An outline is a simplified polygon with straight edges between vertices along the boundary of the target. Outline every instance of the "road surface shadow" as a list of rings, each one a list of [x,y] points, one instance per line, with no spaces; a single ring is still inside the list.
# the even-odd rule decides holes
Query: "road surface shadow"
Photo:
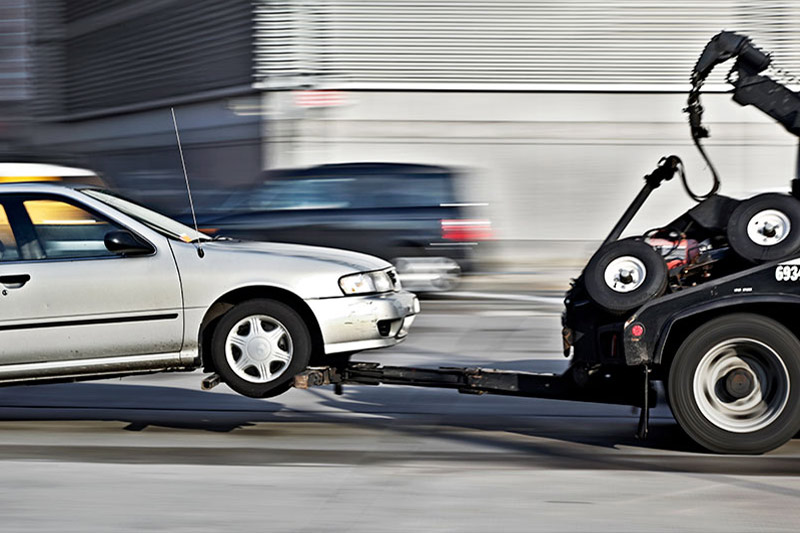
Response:
[[[0,432],[7,435],[15,429],[30,430],[30,424],[16,425],[20,422],[122,421],[125,430],[140,431],[150,428],[229,433],[232,440],[209,447],[200,436],[181,446],[141,446],[131,440],[131,446],[48,444],[0,444],[0,459],[75,459],[100,462],[265,465],[295,463],[347,464],[386,464],[430,462],[464,462],[528,468],[589,469],[773,475],[800,475],[800,447],[795,441],[774,453],[759,457],[717,456],[703,453],[683,434],[668,414],[654,417],[649,438],[641,442],[634,437],[637,419],[628,408],[538,400],[461,396],[451,391],[414,390],[414,405],[409,405],[410,389],[397,387],[348,387],[341,398],[324,389],[309,392],[317,398],[310,408],[291,408],[277,400],[256,400],[230,394],[213,394],[176,387],[83,383],[6,388],[0,391]],[[405,449],[375,447],[375,439],[406,442]],[[319,449],[319,444],[344,439],[347,444]],[[91,429],[103,433],[120,431],[119,425]],[[477,401],[488,402],[479,409],[473,409]],[[403,393],[409,409],[402,410]],[[364,435],[364,445],[359,445],[359,435]]]
[[[266,400],[250,398],[233,394],[218,394],[178,387],[125,384],[81,383],[20,386],[0,389],[0,421],[42,420],[59,421],[79,420],[102,421],[120,421],[129,423],[124,429],[130,431],[140,431],[151,426],[168,428],[228,432],[251,424],[250,417],[259,422],[259,417],[282,409],[284,404]]]

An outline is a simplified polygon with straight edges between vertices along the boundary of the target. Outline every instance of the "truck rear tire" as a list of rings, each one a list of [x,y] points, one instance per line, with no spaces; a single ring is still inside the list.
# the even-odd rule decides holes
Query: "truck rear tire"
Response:
[[[758,454],[773,450],[790,440],[800,429],[800,341],[782,324],[761,315],[741,313],[719,317],[701,326],[689,335],[677,351],[670,368],[667,390],[673,415],[683,430],[697,443],[709,450],[720,453]]]

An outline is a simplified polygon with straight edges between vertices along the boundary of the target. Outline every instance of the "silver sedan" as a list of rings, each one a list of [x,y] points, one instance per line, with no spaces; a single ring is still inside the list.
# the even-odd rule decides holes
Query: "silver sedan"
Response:
[[[255,397],[275,396],[291,387],[294,376],[311,364],[324,364],[327,357],[398,344],[406,336],[420,305],[414,295],[401,289],[392,265],[373,256],[319,247],[211,239],[171,219],[105,191],[86,187],[71,188],[48,184],[0,184],[0,383],[89,379],[159,371],[203,369],[215,373],[236,392]]]

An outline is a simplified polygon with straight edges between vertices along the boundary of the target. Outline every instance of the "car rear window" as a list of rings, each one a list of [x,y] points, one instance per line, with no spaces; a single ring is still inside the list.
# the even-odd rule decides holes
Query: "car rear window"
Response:
[[[443,173],[432,173],[430,174],[396,174],[365,176],[359,180],[361,192],[358,199],[358,207],[396,208],[435,207],[445,203],[451,203],[455,201],[452,184],[452,175]]]

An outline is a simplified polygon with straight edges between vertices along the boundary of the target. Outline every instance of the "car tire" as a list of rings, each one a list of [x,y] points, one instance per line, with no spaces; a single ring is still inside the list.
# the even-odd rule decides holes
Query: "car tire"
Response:
[[[776,193],[765,193],[742,202],[732,213],[727,226],[728,241],[735,252],[744,259],[756,263],[776,260],[790,256],[800,249],[800,201],[788,195]]]
[[[775,449],[790,440],[800,429],[800,341],[783,325],[769,318],[753,314],[734,314],[717,318],[701,326],[689,335],[677,351],[670,367],[667,388],[670,406],[677,422],[690,438],[708,450],[721,453],[759,454]]]
[[[621,314],[639,307],[651,299],[665,293],[668,274],[666,264],[661,255],[646,243],[633,239],[625,239],[602,246],[590,260],[584,272],[585,286],[591,300],[603,309],[615,314]]]
[[[255,299],[238,304],[221,317],[212,336],[211,357],[216,371],[224,382],[233,390],[246,396],[260,398],[276,396],[288,390],[293,384],[293,377],[308,366],[312,347],[311,336],[305,322],[297,312],[284,303],[269,299]]]

